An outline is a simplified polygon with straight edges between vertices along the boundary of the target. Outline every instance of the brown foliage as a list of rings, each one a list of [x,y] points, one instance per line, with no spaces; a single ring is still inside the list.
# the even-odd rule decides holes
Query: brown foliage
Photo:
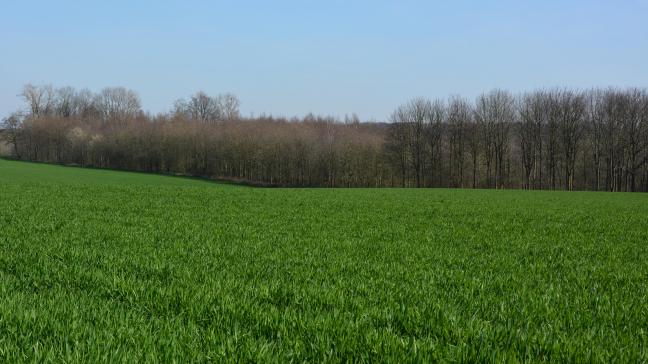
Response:
[[[621,191],[648,191],[648,93],[642,89],[577,91],[569,90],[536,91],[516,97],[498,89],[482,95],[473,104],[457,96],[446,102],[417,99],[398,108],[392,116],[392,123],[361,123],[356,116],[340,121],[333,118],[309,115],[299,120],[268,117],[240,118],[237,98],[228,94],[212,98],[198,92],[189,102],[178,102],[173,113],[154,116],[142,114],[136,94],[123,88],[106,89],[96,96],[87,91],[77,92],[70,88],[37,87],[28,85],[23,93],[27,106],[27,115],[13,114],[5,120],[3,139],[15,157],[30,160],[109,168],[188,175],[275,186],[368,187],[402,186],[551,189],[583,189]]]

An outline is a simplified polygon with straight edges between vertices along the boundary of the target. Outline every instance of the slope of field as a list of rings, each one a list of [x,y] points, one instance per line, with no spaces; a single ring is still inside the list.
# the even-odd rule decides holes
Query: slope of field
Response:
[[[165,176],[164,175],[132,172],[118,172],[110,170],[86,168],[69,167],[49,164],[14,161],[0,158],[0,184],[14,184],[18,183],[35,184],[51,184],[74,185],[84,184],[97,185],[118,185],[137,186],[144,185],[153,186],[157,185],[174,186],[214,186],[214,182],[202,179],[185,177]],[[233,186],[225,184],[219,184],[219,186]]]
[[[634,194],[450,190],[285,189],[223,188],[218,184],[177,178],[0,161],[0,362],[53,360],[57,362],[218,361],[363,361],[540,361],[640,362],[648,360],[648,195]]]

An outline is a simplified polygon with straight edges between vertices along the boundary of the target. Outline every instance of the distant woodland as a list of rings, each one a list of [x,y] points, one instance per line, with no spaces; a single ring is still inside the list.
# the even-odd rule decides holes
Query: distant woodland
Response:
[[[21,94],[26,106],[3,119],[1,135],[11,157],[24,160],[128,170],[199,176],[273,186],[334,187],[416,187],[548,189],[555,190],[648,191],[648,94],[645,89],[547,89],[515,95],[503,90],[493,90],[471,100],[456,96],[443,100],[414,99],[396,108],[388,122],[362,122],[355,115],[341,119],[311,115],[292,119],[263,116],[253,118],[240,116],[238,97],[228,94],[211,96],[201,92],[177,101],[168,113],[149,115],[142,111],[140,99],[135,92],[124,88],[106,88],[97,93],[65,87],[26,85]]]

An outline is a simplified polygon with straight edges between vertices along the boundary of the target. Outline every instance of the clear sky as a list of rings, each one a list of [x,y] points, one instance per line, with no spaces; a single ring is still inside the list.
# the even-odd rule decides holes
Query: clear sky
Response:
[[[288,116],[312,113],[339,116],[354,112],[364,119],[384,120],[398,104],[418,95],[433,98],[459,94],[472,98],[491,88],[505,88],[515,92],[542,87],[648,86],[648,0],[586,1],[464,1],[361,0],[172,1],[34,1],[0,0],[0,115],[4,116],[21,105],[18,95],[24,83],[67,85],[96,91],[105,86],[124,86],[138,91],[145,110],[156,113],[169,110],[174,100],[202,89],[210,94],[232,92],[240,97],[243,115],[266,113]]]

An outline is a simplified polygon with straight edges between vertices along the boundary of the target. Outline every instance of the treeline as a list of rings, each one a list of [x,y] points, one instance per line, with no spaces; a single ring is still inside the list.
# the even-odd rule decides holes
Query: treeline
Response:
[[[515,96],[503,90],[495,90],[480,96],[473,102],[457,96],[444,100],[415,99],[397,108],[388,123],[366,123],[354,116],[339,120],[331,117],[277,118],[270,117],[244,118],[239,115],[239,99],[230,94],[211,96],[201,92],[176,102],[170,112],[157,115],[143,114],[137,93],[123,88],[107,88],[96,94],[86,90],[27,85],[21,93],[27,108],[5,118],[2,135],[13,156],[19,159],[119,169],[192,175],[282,186],[511,188],[620,191],[648,191],[648,94],[645,89],[540,90]]]

